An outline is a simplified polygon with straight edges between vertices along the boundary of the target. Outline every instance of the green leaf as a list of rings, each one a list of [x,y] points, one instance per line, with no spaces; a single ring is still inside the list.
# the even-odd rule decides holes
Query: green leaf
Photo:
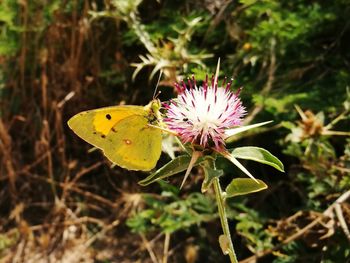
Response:
[[[231,153],[232,156],[239,159],[244,159],[251,160],[265,164],[269,165],[282,172],[284,172],[284,167],[282,162],[268,151],[262,148],[249,146],[247,147],[243,147],[235,148]]]
[[[191,156],[187,155],[183,155],[177,157],[169,162],[159,169],[158,170],[139,182],[140,185],[145,186],[164,178],[166,178],[179,173],[186,170],[187,169],[191,159]],[[205,159],[203,158],[199,158],[195,164],[194,166],[196,166],[205,161]]]
[[[252,179],[250,178],[236,178],[231,181],[231,182],[226,188],[226,198],[242,195],[244,195],[255,192],[258,192],[262,190],[267,189],[268,186],[261,180],[257,179],[258,183]]]
[[[207,191],[211,185],[214,178],[219,177],[223,175],[223,170],[219,170],[213,169],[209,167],[202,165],[203,169],[204,169],[204,173],[205,177],[202,184],[201,188],[201,192],[203,193]]]

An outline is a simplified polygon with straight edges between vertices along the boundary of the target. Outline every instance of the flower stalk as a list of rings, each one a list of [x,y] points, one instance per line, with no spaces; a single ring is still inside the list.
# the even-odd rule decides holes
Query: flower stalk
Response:
[[[203,193],[211,186],[213,186],[223,234],[219,236],[220,246],[224,254],[229,256],[231,263],[238,263],[231,237],[225,205],[226,198],[252,193],[266,189],[267,185],[253,176],[236,158],[249,159],[268,164],[283,172],[283,164],[266,150],[255,147],[236,148],[234,153],[226,149],[226,141],[230,139],[237,134],[253,128],[264,125],[270,122],[260,123],[242,127],[243,118],[247,113],[239,97],[240,88],[235,93],[231,91],[232,80],[227,83],[225,78],[222,84],[218,85],[219,61],[216,73],[210,81],[206,78],[200,87],[193,76],[188,82],[174,83],[179,95],[162,106],[167,110],[163,121],[167,128],[178,137],[182,144],[186,144],[192,147],[192,155],[190,160],[186,155],[187,169],[181,188],[192,170],[196,164],[202,166],[205,172],[205,178],[201,188]],[[234,178],[227,187],[225,192],[221,189],[220,178],[223,174],[223,170],[217,170],[215,166],[216,155],[221,155],[230,161],[250,178]],[[142,181],[143,185],[174,174],[174,167],[181,157],[170,162],[166,169],[161,170],[148,178]],[[182,171],[186,168],[178,165],[177,169]],[[201,162],[197,164],[198,158],[202,158]]]
[[[222,228],[224,236],[225,236],[225,241],[227,248],[224,249],[222,244],[220,242],[220,245],[223,250],[224,254],[228,254],[230,258],[231,263],[238,263],[238,262],[231,237],[228,221],[227,216],[225,205],[225,193],[222,189],[220,185],[219,177],[215,177],[217,178],[213,178],[212,183],[214,189],[216,201],[218,207],[218,211]],[[209,159],[206,163],[207,166],[213,169],[217,169],[215,167],[215,160],[209,161]]]

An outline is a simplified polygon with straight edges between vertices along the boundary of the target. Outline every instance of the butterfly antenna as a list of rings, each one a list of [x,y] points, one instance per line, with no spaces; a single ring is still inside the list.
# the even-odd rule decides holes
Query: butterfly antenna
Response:
[[[163,72],[161,69],[160,72],[156,86],[156,87],[153,94],[153,99],[155,99],[160,93],[159,91],[157,94],[157,92],[159,85]]]
[[[216,71],[213,86],[214,84],[214,88],[216,86],[218,82],[218,78],[220,67],[220,58],[218,58],[218,61]]]

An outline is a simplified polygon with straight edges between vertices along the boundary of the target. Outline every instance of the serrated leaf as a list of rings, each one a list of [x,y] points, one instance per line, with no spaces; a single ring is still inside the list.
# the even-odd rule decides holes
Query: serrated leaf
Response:
[[[282,162],[268,151],[262,148],[249,146],[247,147],[243,147],[235,148],[231,153],[232,156],[239,159],[243,159],[250,160],[258,162],[269,165],[282,172],[284,172],[284,167]]]
[[[145,186],[157,181],[171,176],[179,173],[186,170],[188,167],[191,160],[191,156],[187,155],[183,155],[177,157],[166,164],[155,172],[150,175],[144,179],[138,182],[140,185]],[[199,158],[195,164],[194,166],[196,166],[205,161],[205,159],[203,158]]]
[[[250,178],[236,178],[231,181],[231,182],[226,188],[226,198],[242,195],[246,195],[247,194],[261,191],[265,189],[268,187],[262,180],[258,179],[257,178],[257,182],[254,180]]]

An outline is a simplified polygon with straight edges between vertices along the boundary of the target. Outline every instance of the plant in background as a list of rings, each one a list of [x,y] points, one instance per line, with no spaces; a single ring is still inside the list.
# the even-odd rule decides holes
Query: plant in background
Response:
[[[6,2],[1,2],[0,5],[0,55],[12,55],[16,52],[19,47],[18,41],[19,35],[19,31],[24,30],[15,24],[17,12],[15,11],[19,8],[17,4]]]
[[[339,258],[337,262],[341,262],[349,255],[348,242],[350,238],[347,220],[349,214],[348,206],[345,201],[350,197],[350,171],[349,166],[350,155],[349,148],[350,142],[348,138],[344,143],[344,153],[340,154],[335,143],[335,136],[350,136],[348,131],[335,130],[336,126],[349,119],[350,103],[350,95],[347,91],[347,97],[344,102],[342,111],[327,124],[325,112],[321,111],[315,114],[310,110],[303,111],[298,105],[294,106],[302,119],[295,122],[284,122],[283,126],[291,130],[283,142],[288,144],[284,152],[299,159],[301,165],[295,165],[291,176],[298,184],[291,182],[292,186],[299,185],[300,193],[305,196],[306,208],[285,219],[278,220],[275,226],[269,226],[269,231],[283,243],[290,243],[298,238],[304,239],[305,243],[313,247],[325,247],[326,239],[329,245],[333,239],[339,240],[328,247],[324,257]],[[291,260],[297,254],[296,250],[300,249],[297,243],[286,249]],[[334,196],[338,197],[333,203],[329,204],[329,200],[333,200]],[[314,222],[323,222],[318,225]]]
[[[347,118],[350,110],[349,102],[345,100],[343,112],[328,124],[326,126],[324,112],[320,112],[315,115],[312,111],[308,110],[304,112],[297,104],[295,107],[301,118],[301,121],[298,121],[296,125],[290,122],[285,122],[284,125],[292,131],[287,137],[286,140],[301,146],[300,150],[305,161],[317,161],[321,158],[329,157],[334,156],[334,151],[328,141],[329,136],[350,136],[350,132],[342,131],[337,131],[331,130],[338,122]],[[286,151],[293,155],[292,151]],[[319,147],[319,150],[314,149]]]
[[[112,10],[99,12],[90,12],[93,18],[107,16],[122,19],[130,27],[147,50],[149,54],[143,55],[139,55],[141,62],[134,63],[130,64],[136,68],[133,74],[133,79],[135,79],[138,73],[144,68],[148,66],[154,67],[148,79],[152,79],[159,70],[163,71],[165,76],[172,82],[177,80],[175,79],[180,76],[179,71],[186,71],[188,65],[192,63],[205,68],[202,60],[212,57],[212,54],[207,54],[203,52],[194,53],[190,51],[189,44],[195,31],[196,27],[198,27],[203,19],[201,17],[197,17],[189,19],[183,19],[185,26],[182,30],[174,26],[173,29],[177,34],[176,38],[167,37],[166,41],[162,41],[158,43],[159,39],[153,40],[143,24],[142,24],[137,10],[142,1],[142,0],[135,1],[125,0],[121,1],[117,0],[112,2],[111,0]]]
[[[347,120],[350,110],[350,94],[348,90],[347,97],[343,104],[343,108],[342,112],[326,125],[325,122],[325,112],[320,112],[316,114],[309,110],[303,111],[297,104],[295,107],[301,118],[301,120],[296,122],[296,124],[291,122],[285,122],[282,124],[292,132],[284,139],[289,143],[285,153],[299,158],[304,169],[310,172],[320,179],[329,179],[341,170],[337,164],[339,161],[337,157],[335,148],[332,144],[330,139],[335,136],[350,136],[350,132],[333,130],[336,125],[343,120]],[[339,180],[335,178],[334,184]]]
[[[181,229],[185,229],[192,225],[212,220],[217,217],[213,208],[213,200],[199,193],[192,193],[188,195],[186,199],[179,198],[179,189],[164,182],[161,182],[162,191],[160,195],[150,194],[143,194],[143,199],[147,208],[140,212],[136,213],[127,220],[127,224],[133,231],[142,233],[160,229],[162,232],[171,233]]]
[[[224,253],[229,255],[231,262],[238,262],[231,239],[225,204],[227,198],[259,191],[267,188],[266,184],[262,181],[253,177],[250,173],[237,159],[248,159],[270,165],[283,172],[283,164],[274,156],[266,150],[258,147],[242,147],[231,150],[226,148],[225,141],[236,134],[269,123],[265,122],[253,125],[239,127],[245,112],[244,108],[238,96],[239,92],[233,93],[230,89],[232,81],[219,87],[217,79],[219,68],[219,63],[216,74],[209,83],[207,79],[198,87],[194,77],[188,81],[188,88],[184,82],[175,85],[179,93],[177,97],[165,105],[166,111],[164,121],[170,131],[180,138],[186,153],[177,157],[139,183],[143,186],[186,170],[182,186],[190,173],[192,167],[199,165],[203,168],[205,176],[201,189],[204,194],[210,187],[214,188],[223,234],[219,238],[220,245]],[[234,178],[223,191],[219,181],[224,172],[216,168],[215,161],[221,155],[229,160],[250,178]]]
[[[205,196],[197,192],[191,193],[184,199],[180,198],[179,195],[180,190],[176,187],[164,182],[160,182],[161,194],[142,194],[142,198],[144,203],[142,210],[135,210],[133,214],[129,217],[126,223],[131,229],[131,231],[140,234],[141,236],[154,231],[158,233],[160,232],[165,235],[164,244],[163,262],[167,261],[170,238],[176,231],[183,230],[188,231],[192,225],[200,226],[200,225],[205,222],[211,221],[217,218],[217,214],[214,204],[214,199],[209,196]],[[149,253],[151,257],[155,257],[150,249]]]

